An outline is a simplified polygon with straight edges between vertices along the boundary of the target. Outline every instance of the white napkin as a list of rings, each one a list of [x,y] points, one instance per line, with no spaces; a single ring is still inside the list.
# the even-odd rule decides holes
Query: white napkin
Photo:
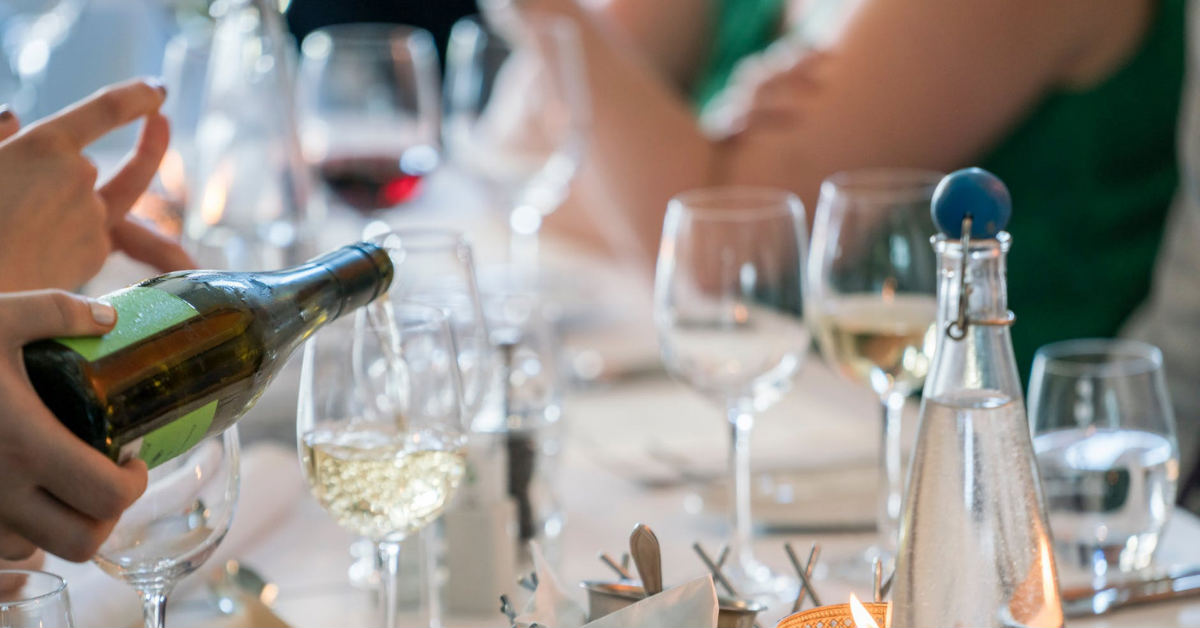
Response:
[[[717,624],[718,602],[711,575],[705,575],[660,593],[586,624],[584,628],[715,628]]]
[[[275,444],[264,443],[255,445],[243,453],[241,460],[241,487],[238,509],[228,534],[211,557],[201,566],[198,572],[180,582],[173,595],[185,593],[188,588],[202,585],[205,575],[209,570],[243,554],[272,532],[276,523],[285,518],[306,491],[302,477],[295,472],[296,456],[294,450]],[[77,564],[49,555],[44,569],[62,576],[67,580],[76,626],[80,628],[140,625],[141,605],[134,591],[125,583],[106,574],[90,563]]]
[[[515,619],[516,626],[526,628],[534,623],[547,628],[716,628],[718,605],[717,596],[709,574],[637,602],[625,608],[586,624],[586,615],[582,606],[567,594],[564,588],[545,560],[536,543],[531,543],[532,556],[538,578],[538,587],[523,613]]]

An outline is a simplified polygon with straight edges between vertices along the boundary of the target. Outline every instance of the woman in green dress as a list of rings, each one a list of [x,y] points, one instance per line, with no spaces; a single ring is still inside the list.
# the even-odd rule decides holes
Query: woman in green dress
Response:
[[[1023,376],[1037,346],[1071,337],[1112,336],[1146,295],[1168,205],[1177,182],[1174,137],[1184,66],[1184,0],[861,0],[841,3],[848,11],[838,34],[820,54],[807,54],[787,36],[802,27],[803,0],[612,0],[593,10],[574,0],[484,0],[485,11],[538,10],[565,14],[580,24],[594,109],[593,145],[568,205],[549,224],[584,237],[618,233],[626,248],[653,260],[668,197],[683,189],[720,184],[762,184],[792,189],[812,209],[821,179],[836,171],[873,166],[909,166],[947,171],[980,164],[1006,180],[1014,200],[1014,246],[1009,258],[1010,304],[1020,317],[1012,333]],[[701,126],[701,111],[719,124]]]

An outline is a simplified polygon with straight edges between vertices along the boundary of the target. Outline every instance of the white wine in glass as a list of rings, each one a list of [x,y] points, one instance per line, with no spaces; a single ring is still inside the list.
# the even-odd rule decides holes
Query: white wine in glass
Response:
[[[301,463],[312,493],[319,503],[344,529],[370,539],[376,547],[382,590],[379,600],[385,628],[398,626],[396,603],[401,542],[436,519],[449,503],[463,478],[465,433],[460,373],[447,316],[440,308],[412,303],[395,303],[385,300],[358,314],[329,325],[306,343],[302,368],[297,425]]]
[[[836,173],[823,182],[815,219],[808,274],[809,297],[806,301],[806,315],[816,334],[825,360],[848,380],[868,386],[879,398],[883,414],[880,454],[879,494],[876,525],[879,539],[862,557],[845,566],[848,576],[868,576],[871,562],[878,558],[888,567],[896,552],[903,483],[900,445],[901,417],[905,397],[921,388],[928,373],[935,344],[936,293],[937,269],[929,238],[935,233],[929,207],[942,173],[903,169],[871,169]]]

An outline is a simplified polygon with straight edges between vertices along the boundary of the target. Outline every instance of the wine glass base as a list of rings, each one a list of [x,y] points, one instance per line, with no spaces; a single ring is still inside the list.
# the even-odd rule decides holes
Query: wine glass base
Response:
[[[752,557],[747,557],[740,562],[723,567],[722,572],[742,598],[769,605],[794,600],[799,590],[798,580],[794,577],[776,572]],[[719,584],[715,583],[719,596],[724,597],[728,592]]]

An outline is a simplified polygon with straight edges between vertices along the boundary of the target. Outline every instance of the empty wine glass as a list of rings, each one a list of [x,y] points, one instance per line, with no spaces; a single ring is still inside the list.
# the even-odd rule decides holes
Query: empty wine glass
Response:
[[[66,581],[54,574],[42,571],[41,570],[0,570],[0,588],[7,592],[0,594],[0,626],[7,628],[38,628],[51,627],[72,628],[74,624]]]
[[[1030,418],[1036,454],[1062,583],[1098,587],[1136,575],[1151,567],[1160,537],[1174,505],[1179,459],[1173,410],[1165,387],[1162,354],[1158,347],[1130,340],[1082,339],[1044,345],[1035,355],[1029,389]]]
[[[883,413],[876,543],[867,550],[863,559],[846,566],[849,574],[865,576],[875,557],[890,566],[897,548],[900,510],[903,497],[900,442],[901,420],[904,398],[921,387],[929,369],[935,341],[937,271],[934,253],[928,239],[935,233],[930,211],[933,192],[943,175],[936,172],[901,169],[872,169],[837,173],[822,184],[813,230],[813,241],[808,269],[810,290],[806,314],[817,335],[825,360],[845,378],[870,387],[880,399]]]
[[[301,463],[312,493],[323,508],[346,530],[374,540],[382,567],[380,602],[384,627],[397,627],[396,608],[400,542],[435,520],[453,497],[464,474],[464,443],[465,439],[457,363],[446,315],[439,309],[427,305],[385,302],[328,325],[307,342],[303,358],[297,421]]]
[[[544,216],[555,210],[564,198],[585,151],[591,117],[577,26],[565,18],[526,10],[519,21],[497,28],[478,17],[461,18],[453,27],[447,53],[447,78],[444,91],[446,114],[444,133],[452,159],[467,171],[481,178],[509,209],[514,261],[530,264],[536,260],[536,238]]]
[[[726,573],[742,595],[764,599],[785,597],[795,591],[793,579],[773,573],[751,553],[750,433],[755,415],[774,403],[789,387],[805,356],[811,338],[802,318],[802,282],[807,238],[802,203],[793,194],[779,190],[752,188],[718,188],[689,191],[674,197],[668,205],[658,260],[654,294],[655,318],[663,359],[670,373],[725,407],[731,431],[732,535]]]
[[[93,560],[106,572],[126,581],[137,591],[143,603],[145,627],[164,628],[167,598],[178,581],[198,568],[215,550],[229,529],[236,505],[239,488],[238,460],[239,456],[238,433],[235,425],[221,434],[205,438],[187,452],[150,469],[147,491],[123,515]],[[175,434],[174,438],[185,438],[188,434]]]
[[[331,25],[312,32],[303,41],[297,99],[304,157],[315,169],[334,203],[365,214],[400,206],[418,196],[424,179],[438,165],[439,105],[439,80],[437,58],[432,36],[425,30],[403,26],[364,23]]]

